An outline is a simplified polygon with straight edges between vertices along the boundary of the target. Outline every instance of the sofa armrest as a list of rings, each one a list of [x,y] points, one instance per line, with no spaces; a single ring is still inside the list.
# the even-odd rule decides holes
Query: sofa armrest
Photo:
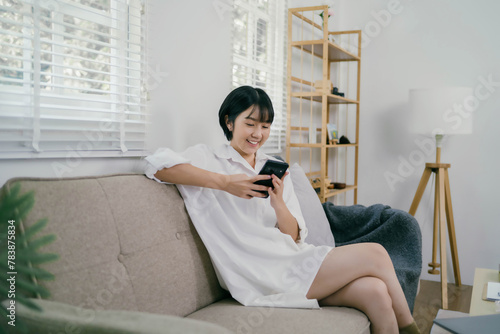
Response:
[[[42,312],[32,310],[20,304],[16,305],[16,322],[21,321],[28,329],[28,333],[46,334],[57,333],[88,334],[148,334],[173,333],[177,334],[192,333],[224,334],[232,332],[227,329],[212,323],[175,316],[154,314],[142,312],[114,310],[94,310],[81,308],[58,302],[36,299],[30,299],[42,308]],[[17,325],[8,330],[14,329],[13,333],[22,333]]]

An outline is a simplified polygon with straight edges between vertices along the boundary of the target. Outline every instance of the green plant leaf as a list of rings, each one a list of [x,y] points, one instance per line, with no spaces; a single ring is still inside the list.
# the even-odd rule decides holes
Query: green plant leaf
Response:
[[[56,254],[50,253],[36,253],[32,252],[26,253],[22,252],[24,253],[18,254],[17,258],[18,262],[20,260],[28,262],[32,264],[33,265],[40,264],[53,261],[58,259],[60,257]]]
[[[50,295],[47,289],[42,286],[34,284],[33,282],[29,281],[27,281],[24,277],[24,280],[21,276],[17,276],[16,279],[15,286],[16,284],[16,299],[19,299],[19,290],[23,290],[30,293],[31,294],[39,294],[43,297],[47,297]]]
[[[24,238],[28,240],[32,238],[33,236],[39,232],[44,229],[48,222],[48,219],[44,218],[37,221],[37,222],[27,228],[26,228],[24,236]]]
[[[57,254],[39,252],[40,248],[53,242],[56,238],[54,234],[37,236],[37,234],[42,232],[48,223],[48,219],[41,219],[22,231],[20,225],[22,221],[28,214],[35,204],[35,195],[33,191],[21,193],[21,183],[13,183],[8,190],[4,185],[0,192],[0,301],[7,299],[10,289],[7,272],[16,271],[16,283],[15,302],[34,310],[41,309],[27,297],[37,294],[44,298],[48,297],[51,293],[43,286],[36,283],[32,278],[39,280],[49,280],[54,279],[54,275],[37,265],[60,258]],[[15,259],[11,259],[15,264],[14,269],[9,266],[7,261],[9,255],[7,246],[9,233],[9,221],[14,221],[15,231],[15,252]],[[18,332],[24,327],[20,318],[16,320],[16,328]],[[0,315],[3,319],[8,313],[3,304],[0,308]],[[0,324],[0,334],[5,327]]]
[[[23,247],[26,249],[29,249],[30,251],[34,251],[41,247],[49,244],[55,241],[56,240],[56,236],[52,234],[50,235],[45,235],[38,238],[34,240],[27,240],[23,237],[19,238],[20,243],[24,244],[26,241],[27,247]]]
[[[41,280],[52,280],[56,277],[53,274],[44,269],[36,267],[20,265],[19,264],[16,268],[17,272],[21,274],[30,275],[35,277],[36,279]]]
[[[16,298],[18,302],[31,309],[37,311],[43,311],[42,308],[30,300],[30,298],[26,298],[21,296],[18,298]]]
[[[18,225],[20,221],[24,218],[34,205],[34,195],[33,191],[28,193],[24,194],[20,197],[15,199],[11,199],[6,203],[6,207],[4,212],[9,215],[11,215],[9,219],[13,219],[16,221],[16,225]]]
[[[5,296],[2,300],[5,299],[7,299],[7,294],[8,296],[9,289],[3,286],[0,286],[0,294],[2,297]]]
[[[32,191],[21,196],[16,203],[13,204],[18,207],[15,213],[16,213],[16,222],[18,223],[27,216],[28,213],[32,208],[34,204],[34,194]]]

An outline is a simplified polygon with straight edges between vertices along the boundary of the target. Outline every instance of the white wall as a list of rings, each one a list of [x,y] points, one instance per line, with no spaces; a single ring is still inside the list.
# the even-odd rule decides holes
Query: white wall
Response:
[[[359,0],[339,2],[343,11],[336,14],[341,29],[364,29],[364,46],[362,51],[359,188],[358,203],[365,204],[382,203],[408,211],[426,162],[435,162],[434,151],[421,150],[415,142],[418,137],[407,134],[408,90],[414,88],[449,86],[467,86],[475,88],[490,80],[494,81],[489,97],[481,101],[474,113],[474,131],[473,135],[452,137],[444,144],[441,162],[451,163],[450,180],[461,273],[463,284],[472,284],[475,267],[497,268],[500,261],[498,207],[499,197],[496,191],[500,184],[497,170],[500,160],[497,145],[500,136],[496,127],[500,122],[500,45],[497,41],[500,24],[496,16],[500,9],[500,3],[493,1],[470,2],[465,0],[441,1],[423,0],[419,1]],[[421,227],[423,236],[423,279],[439,280],[439,276],[427,274],[427,263],[431,261],[433,197],[430,181],[416,215]],[[448,250],[449,281],[453,282],[450,254]],[[387,180],[387,175],[397,175],[399,181]],[[425,153],[425,159],[415,160],[419,155],[418,151]],[[488,93],[484,86],[479,92]],[[403,161],[409,162],[405,170]]]
[[[231,89],[230,45],[232,17],[228,2],[224,0],[212,1],[172,1],[152,0],[150,47],[151,51],[150,66],[154,73],[159,73],[160,81],[155,83],[155,75],[149,80],[152,87],[151,98],[152,124],[148,143],[149,148],[153,150],[159,147],[167,146],[175,150],[182,150],[199,142],[214,146],[226,141],[218,124],[218,113],[220,105]]]

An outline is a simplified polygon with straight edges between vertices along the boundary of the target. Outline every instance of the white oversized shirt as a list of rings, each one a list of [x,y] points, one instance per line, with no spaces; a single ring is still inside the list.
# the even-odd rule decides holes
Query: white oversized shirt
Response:
[[[300,229],[300,240],[296,243],[290,235],[282,233],[276,226],[277,218],[274,210],[270,204],[270,198],[265,199],[261,198],[243,199],[220,190],[184,185],[177,185],[192,221],[211,257],[221,286],[229,291],[234,299],[247,306],[264,306],[306,308],[319,308],[317,300],[305,298],[325,256],[333,248],[328,246],[314,246],[303,242],[308,233],[290,177],[286,176],[284,180],[283,198],[288,208],[297,221]],[[255,170],[232,146],[225,144],[215,150],[201,143],[179,154],[167,148],[161,148],[145,159],[149,163],[144,173],[150,178],[160,182],[154,175],[158,170],[185,163],[210,171],[223,174],[245,174],[251,177],[256,176],[270,156],[257,152]]]

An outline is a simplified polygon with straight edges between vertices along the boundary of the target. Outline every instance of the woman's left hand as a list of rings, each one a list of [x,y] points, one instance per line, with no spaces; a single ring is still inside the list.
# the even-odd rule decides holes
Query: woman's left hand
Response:
[[[270,203],[276,213],[277,221],[277,226],[282,233],[290,235],[295,242],[299,239],[300,231],[297,220],[291,213],[288,208],[283,198],[284,179],[290,172],[286,172],[284,176],[280,179],[276,176],[272,174],[272,180],[274,188],[275,189],[269,188]]]
[[[274,188],[275,189],[269,188],[269,190],[268,190],[270,198],[270,203],[272,207],[276,210],[279,206],[285,205],[285,203],[283,199],[283,189],[284,185],[283,181],[285,177],[290,173],[286,172],[284,176],[280,179],[275,175],[273,173],[272,177],[272,181]]]

